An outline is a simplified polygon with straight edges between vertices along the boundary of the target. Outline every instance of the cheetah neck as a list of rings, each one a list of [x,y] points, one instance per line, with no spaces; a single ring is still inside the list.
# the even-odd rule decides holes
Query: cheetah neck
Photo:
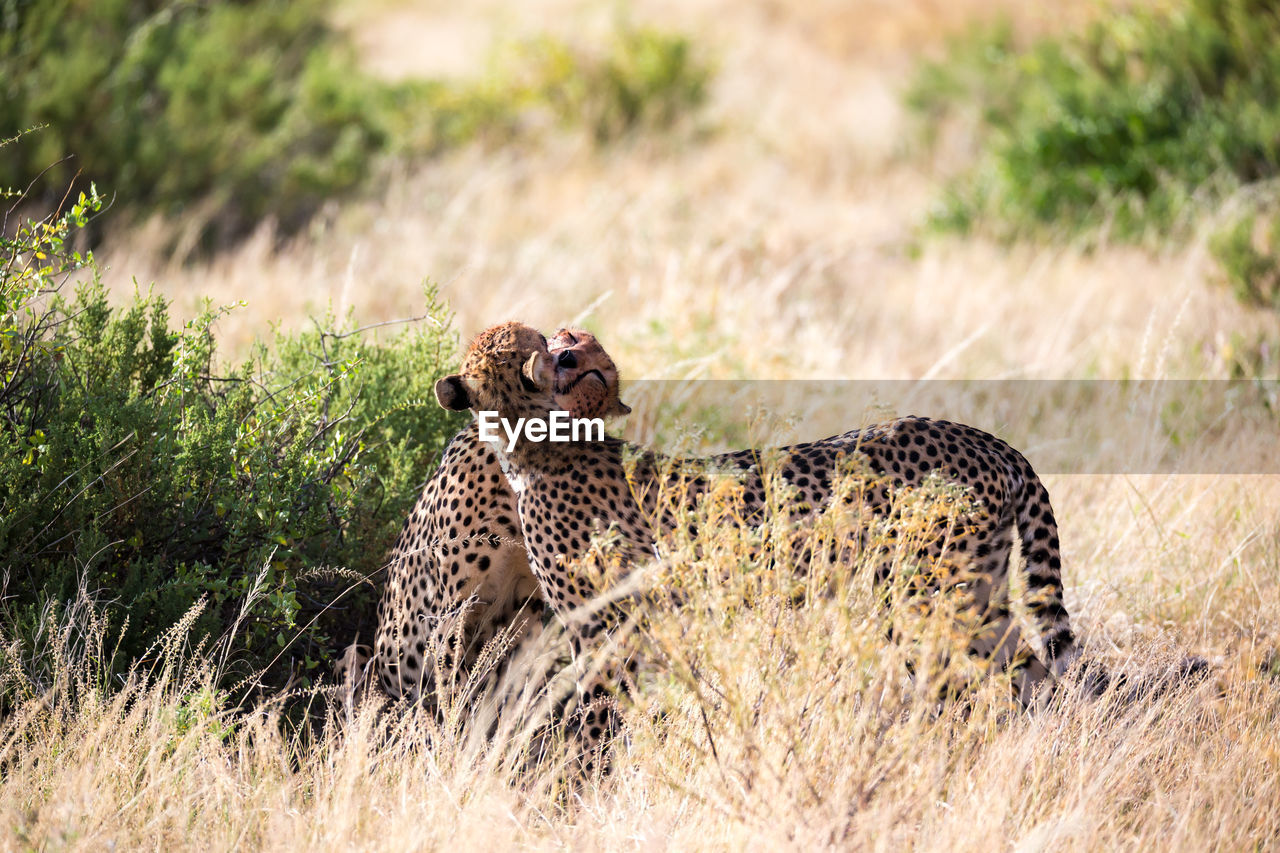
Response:
[[[591,464],[617,465],[619,449],[627,443],[607,435],[600,441],[566,442],[533,442],[525,440],[520,441],[509,451],[501,447],[495,447],[501,468],[516,491],[526,488],[532,483],[562,477]]]
[[[518,496],[526,490],[528,483],[526,478],[517,466],[513,467],[511,460],[504,450],[499,446],[494,449],[501,471],[508,482],[513,492]]]

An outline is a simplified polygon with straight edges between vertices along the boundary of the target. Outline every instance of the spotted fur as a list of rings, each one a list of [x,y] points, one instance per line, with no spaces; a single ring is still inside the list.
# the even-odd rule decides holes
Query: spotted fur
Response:
[[[1038,685],[1063,673],[1077,652],[1063,598],[1058,533],[1047,491],[1023,455],[998,438],[973,427],[914,416],[785,449],[782,475],[798,492],[796,504],[818,510],[830,501],[833,485],[850,455],[859,454],[878,477],[865,498],[872,513],[891,514],[895,488],[919,486],[932,476],[966,487],[975,509],[922,551],[920,558],[937,561],[946,548],[949,559],[967,564],[971,606],[987,629],[973,640],[972,654],[1015,669],[1020,697],[1028,702]],[[578,619],[575,629],[582,642],[608,629],[618,614],[608,607],[578,618],[617,573],[591,564],[593,536],[611,528],[621,540],[624,565],[653,554],[656,496],[667,489],[671,466],[659,456],[610,437],[603,441],[558,444],[522,442],[497,456],[515,493],[530,566],[548,604],[561,616]],[[553,362],[542,334],[511,322],[482,333],[470,346],[460,372],[437,383],[438,398],[447,408],[497,411],[507,418],[547,416],[555,381]],[[1029,607],[1037,625],[1041,650],[1037,655],[1020,636],[1010,610],[1008,579],[1015,529],[1025,561]],[[748,519],[760,521],[765,499],[758,452],[744,451],[714,458],[715,465],[741,471]],[[589,714],[584,722],[592,739],[604,734],[609,720]],[[663,513],[658,525],[669,527],[674,516]],[[598,694],[599,683],[583,689]]]
[[[482,649],[502,630],[512,645],[531,642],[541,630],[544,616],[543,588],[529,568],[514,495],[501,469],[493,446],[482,441],[474,420],[451,440],[438,467],[407,518],[388,559],[387,579],[378,607],[378,621],[373,652],[354,646],[346,652],[336,674],[353,692],[366,666],[371,666],[371,679],[388,697],[439,703],[443,691],[464,685]],[[625,410],[617,397],[618,373],[602,349],[580,346],[555,367],[557,387],[553,391],[553,404],[577,417],[604,417]],[[590,333],[575,331],[575,342],[595,342]],[[488,684],[501,675],[500,666],[486,672]]]

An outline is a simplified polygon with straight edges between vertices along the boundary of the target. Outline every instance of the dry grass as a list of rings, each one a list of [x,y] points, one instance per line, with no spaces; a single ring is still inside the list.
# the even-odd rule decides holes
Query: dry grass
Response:
[[[310,703],[318,724],[294,734],[270,708],[245,715],[211,688],[219,655],[191,652],[179,626],[153,669],[136,672],[122,690],[99,690],[96,661],[106,643],[89,603],[46,625],[56,677],[40,685],[10,668],[1,686],[16,706],[0,726],[0,847],[280,849],[434,849],[466,844],[483,848],[841,848],[981,850],[1010,846],[1085,850],[1142,845],[1161,849],[1268,848],[1280,838],[1277,649],[1280,573],[1276,485],[1259,479],[1242,485],[1088,482],[1071,489],[1063,510],[1098,529],[1071,545],[1071,603],[1093,659],[1137,677],[1157,678],[1178,661],[1184,643],[1225,652],[1226,661],[1208,682],[1142,690],[1116,689],[1094,700],[1066,690],[1044,710],[1025,715],[1009,705],[1002,677],[991,677],[964,703],[937,708],[932,681],[904,678],[908,659],[920,674],[951,639],[936,612],[924,622],[899,608],[893,619],[912,643],[890,644],[866,572],[818,567],[815,587],[834,577],[832,595],[789,608],[790,583],[743,554],[757,553],[748,535],[715,527],[700,544],[669,550],[659,578],[682,589],[682,606],[657,608],[642,633],[646,675],[610,774],[566,789],[561,754],[528,760],[529,739],[513,734],[491,744],[420,716],[360,706],[351,714],[323,695]],[[816,527],[819,537],[841,529],[834,519]]]
[[[0,725],[0,848],[443,848],[804,848],[1238,849],[1279,845],[1280,477],[1056,476],[1048,478],[1061,528],[1070,609],[1094,656],[1133,670],[1155,670],[1186,650],[1222,656],[1214,684],[1132,702],[1068,700],[1038,715],[1011,715],[986,687],[967,716],[933,714],[901,684],[900,653],[886,649],[878,617],[860,606],[742,611],[731,629],[718,619],[715,587],[685,613],[656,620],[652,631],[672,678],[649,685],[612,775],[567,798],[557,794],[555,769],[521,775],[502,768],[502,755],[411,718],[360,716],[340,730],[333,707],[321,732],[286,736],[270,712],[243,719],[212,701],[192,710],[212,671],[191,654],[114,695],[65,685],[44,693],[11,672],[7,685],[27,698]],[[1160,253],[1105,246],[1094,251],[935,240],[917,248],[914,228],[966,147],[957,144],[927,166],[908,156],[910,131],[895,94],[913,57],[973,16],[1011,8],[1027,33],[1094,10],[1086,0],[1049,15],[1026,3],[848,2],[810,3],[636,0],[633,15],[688,30],[718,53],[721,69],[707,120],[713,132],[595,152],[581,139],[556,137],[519,149],[472,148],[396,175],[379,196],[329,212],[314,230],[277,250],[269,227],[237,250],[205,263],[176,268],[158,258],[161,224],[120,235],[102,252],[113,288],[155,280],[184,317],[201,297],[250,303],[220,328],[232,352],[277,321],[292,327],[329,303],[367,323],[416,313],[422,277],[441,281],[465,335],[510,317],[548,328],[574,320],[600,333],[628,377],[1222,377],[1228,333],[1276,323],[1241,308],[1212,281],[1202,238]],[[493,41],[543,29],[588,33],[607,24],[612,6],[564,0],[454,4],[383,2],[343,10],[380,73],[476,73]],[[722,701],[680,676],[695,660],[710,678],[738,685]],[[69,685],[84,653],[63,649]]]

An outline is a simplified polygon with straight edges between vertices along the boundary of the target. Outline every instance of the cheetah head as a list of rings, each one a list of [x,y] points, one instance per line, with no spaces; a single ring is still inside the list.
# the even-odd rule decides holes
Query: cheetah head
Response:
[[[557,407],[570,412],[575,418],[606,418],[628,414],[631,410],[619,397],[620,376],[615,364],[594,335],[582,329],[561,329],[549,340],[549,351],[555,361],[557,371],[554,389]]]
[[[539,331],[512,321],[489,329],[477,335],[466,351],[460,373],[444,377],[436,383],[436,397],[442,407],[453,410],[496,411],[503,419],[544,418],[553,410],[568,410],[576,417],[605,417],[624,414],[631,410],[618,399],[618,370],[593,334],[579,330],[561,330],[550,343]]]

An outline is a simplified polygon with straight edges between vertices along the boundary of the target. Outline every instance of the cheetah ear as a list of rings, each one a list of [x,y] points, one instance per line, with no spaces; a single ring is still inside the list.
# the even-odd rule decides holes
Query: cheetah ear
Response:
[[[443,408],[454,411],[463,411],[470,408],[470,396],[461,376],[457,373],[440,379],[435,385],[435,393],[438,402]]]
[[[604,413],[604,417],[620,417],[628,414],[632,411],[631,407],[622,402],[619,398],[613,402],[609,410]]]
[[[531,384],[535,388],[542,390],[547,389],[548,383],[543,377],[543,365],[544,353],[534,351],[522,367],[522,375],[527,385]]]

